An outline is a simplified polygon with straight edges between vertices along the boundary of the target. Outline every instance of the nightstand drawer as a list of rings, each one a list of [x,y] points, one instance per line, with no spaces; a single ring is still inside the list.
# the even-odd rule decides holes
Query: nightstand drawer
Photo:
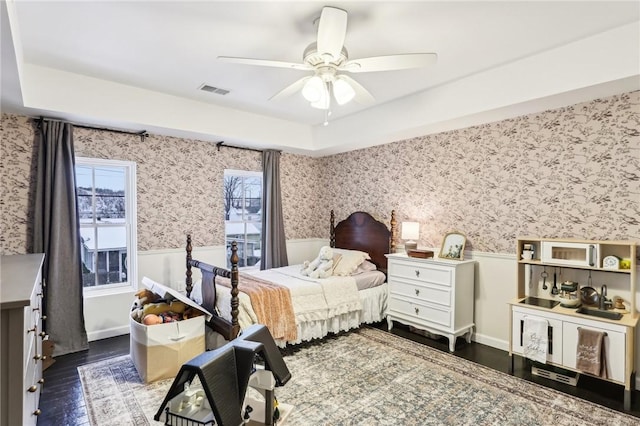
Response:
[[[447,308],[451,306],[451,288],[444,286],[425,284],[415,284],[410,282],[393,280],[389,282],[389,291],[393,298],[393,295],[401,295],[419,302],[420,301],[424,301],[440,305]]]
[[[389,310],[414,319],[422,323],[429,323],[438,325],[444,327],[450,327],[451,323],[451,311],[447,309],[443,309],[424,305],[395,297],[391,297],[389,301]]]
[[[452,282],[452,268],[435,265],[426,265],[425,262],[417,263],[402,261],[394,261],[389,266],[389,271],[390,281],[396,278],[403,278],[442,285],[451,287]]]

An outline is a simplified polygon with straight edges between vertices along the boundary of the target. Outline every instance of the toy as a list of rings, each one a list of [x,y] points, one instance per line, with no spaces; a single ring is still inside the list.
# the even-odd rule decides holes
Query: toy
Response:
[[[184,313],[187,308],[186,304],[178,300],[174,300],[169,303],[165,302],[155,303],[150,303],[143,306],[142,311],[142,316],[144,317],[149,314],[154,314],[158,315],[169,311],[180,314]]]
[[[323,246],[320,250],[318,257],[311,262],[307,261],[304,262],[301,274],[313,278],[326,278],[332,275],[333,271],[333,250],[328,246]]]
[[[149,303],[153,303],[157,302],[160,298],[157,294],[148,289],[142,289],[135,293],[137,300],[136,302],[138,306],[143,306]]]
[[[180,315],[175,313],[167,312],[168,313],[163,313],[159,315],[153,314],[148,314],[144,316],[142,323],[146,325],[153,325],[173,322],[181,320]]]

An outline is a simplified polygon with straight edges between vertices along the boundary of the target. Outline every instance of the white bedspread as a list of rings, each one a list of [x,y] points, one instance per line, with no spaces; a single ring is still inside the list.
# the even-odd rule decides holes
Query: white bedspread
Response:
[[[329,334],[356,328],[363,323],[371,323],[383,320],[386,314],[387,302],[387,284],[358,291],[354,277],[332,277],[323,280],[310,278],[299,274],[301,264],[263,271],[242,271],[288,287],[291,293],[295,316],[298,337],[296,341],[275,341],[281,347],[323,337]],[[242,329],[259,322],[253,310],[249,296],[239,291],[239,307],[238,322]],[[218,314],[227,319],[231,320],[230,291],[228,287],[217,285],[216,292]],[[219,337],[207,336],[207,349],[213,349],[222,344]],[[192,295],[200,293],[200,282],[196,281]]]
[[[301,265],[294,265],[278,268],[261,271],[248,271],[244,272],[262,279],[270,281],[289,288],[291,294],[293,307],[297,323],[310,321],[323,320],[338,315],[361,310],[361,305],[355,280],[351,277],[342,277],[334,276],[324,279],[315,279],[300,274]]]

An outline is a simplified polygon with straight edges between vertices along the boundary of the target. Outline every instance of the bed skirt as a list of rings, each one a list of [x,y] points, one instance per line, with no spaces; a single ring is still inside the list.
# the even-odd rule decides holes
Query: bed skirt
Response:
[[[280,347],[284,347],[288,344],[296,344],[324,337],[330,333],[336,333],[357,328],[363,323],[367,324],[382,321],[386,316],[388,292],[388,283],[379,286],[359,291],[362,305],[362,310],[344,314],[321,320],[298,322],[297,327],[297,334],[298,338],[294,341],[287,341],[276,339],[276,344]],[[221,346],[227,342],[219,335],[208,328],[207,333],[207,349],[214,349]],[[252,312],[243,312],[243,304],[241,300],[239,320],[241,330],[252,324],[251,320]],[[229,305],[228,300],[218,292],[218,304],[225,307]],[[218,312],[226,319],[230,319],[230,309]],[[229,290],[219,285],[218,288]]]

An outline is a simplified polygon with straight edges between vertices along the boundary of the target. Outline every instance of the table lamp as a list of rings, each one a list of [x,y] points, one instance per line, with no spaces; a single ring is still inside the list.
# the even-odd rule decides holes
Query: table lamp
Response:
[[[413,249],[417,249],[417,243],[415,240],[419,239],[419,222],[402,222],[401,239],[406,240],[404,244],[405,250],[408,251]]]

